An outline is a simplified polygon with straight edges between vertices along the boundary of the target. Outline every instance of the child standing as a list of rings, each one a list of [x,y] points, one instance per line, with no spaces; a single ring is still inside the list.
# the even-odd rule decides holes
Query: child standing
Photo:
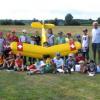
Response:
[[[83,31],[82,41],[82,45],[83,55],[86,59],[87,57],[87,61],[89,58],[89,37],[87,33],[89,32],[87,31],[89,30],[85,29]]]

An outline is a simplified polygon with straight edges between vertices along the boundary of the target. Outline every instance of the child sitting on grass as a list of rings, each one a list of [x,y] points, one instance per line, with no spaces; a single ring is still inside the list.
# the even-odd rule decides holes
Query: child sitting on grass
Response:
[[[90,76],[94,76],[96,72],[96,65],[94,61],[92,60],[91,59],[88,65],[88,75]]]
[[[80,72],[83,73],[87,73],[88,68],[86,62],[82,60],[79,62],[80,68]]]
[[[76,58],[76,62],[78,65],[80,61],[85,61],[85,58],[82,54],[81,50],[79,50],[78,53],[75,58]]]
[[[71,69],[73,68],[75,72],[75,62],[74,55],[73,54],[69,54],[67,61],[66,59],[64,70],[65,68],[65,73],[67,70],[70,75],[71,73]]]
[[[40,62],[37,58],[37,62],[36,60],[35,64],[30,64],[32,65],[27,66],[28,73],[27,74],[29,75],[42,73],[41,72]]]
[[[8,70],[12,70],[14,67],[14,62],[15,60],[14,55],[11,50],[8,54],[8,57],[5,58],[4,63],[4,67],[8,69]]]
[[[24,71],[23,59],[21,58],[21,54],[19,52],[16,56],[14,69],[16,71]]]
[[[42,69],[41,72],[44,73],[49,73],[53,71],[52,65],[52,61],[49,55],[45,55],[44,54],[43,59],[44,60],[40,61],[40,65]]]
[[[43,73],[48,73],[52,72],[53,68],[52,67],[52,61],[49,55],[44,55],[42,60],[40,61],[37,59],[36,63],[31,65],[27,67],[28,73],[26,74],[30,75],[38,73],[45,74]]]
[[[53,61],[55,65],[55,69],[57,73],[58,72],[64,73],[64,61],[61,57],[60,53],[56,53],[56,57],[54,57]]]

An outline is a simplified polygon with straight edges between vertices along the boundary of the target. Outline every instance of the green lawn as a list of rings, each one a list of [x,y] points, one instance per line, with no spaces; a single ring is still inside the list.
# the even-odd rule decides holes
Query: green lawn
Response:
[[[98,73],[96,76],[92,77],[86,76],[88,75],[84,75],[77,73],[73,73],[72,75],[64,74],[54,74],[36,75],[29,76],[24,72],[12,72],[0,71],[0,100],[100,100],[100,76]]]

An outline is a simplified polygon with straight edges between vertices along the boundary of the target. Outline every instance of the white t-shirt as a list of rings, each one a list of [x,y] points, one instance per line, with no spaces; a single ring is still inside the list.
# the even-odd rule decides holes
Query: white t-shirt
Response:
[[[56,64],[56,68],[58,68],[64,65],[64,61],[61,57],[60,59],[55,58],[53,59],[55,64]]]
[[[84,48],[89,46],[89,39],[88,35],[83,35],[82,38],[82,47]]]
[[[20,42],[26,42],[26,37],[23,35],[21,35],[20,38]]]
[[[45,66],[47,64],[43,61],[40,61],[40,66]]]
[[[48,43],[49,45],[53,45],[54,43],[54,37],[56,37],[52,34],[47,34],[48,39]]]
[[[94,29],[93,27],[92,32],[92,43],[100,43],[100,28]]]
[[[4,46],[3,48],[4,44],[4,39],[2,38],[0,38],[0,52],[1,52],[4,50]]]

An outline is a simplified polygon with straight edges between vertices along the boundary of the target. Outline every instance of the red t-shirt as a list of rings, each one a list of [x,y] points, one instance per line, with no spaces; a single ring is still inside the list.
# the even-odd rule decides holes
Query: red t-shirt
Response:
[[[15,62],[15,66],[17,63],[18,67],[22,67],[23,63],[23,60],[21,59],[16,59]]]
[[[85,60],[84,56],[76,56],[76,62],[78,63],[80,61],[85,61]]]
[[[19,40],[17,36],[15,35],[11,36],[11,39],[9,39],[13,42],[19,42]]]
[[[28,70],[36,69],[35,65],[33,64],[28,67],[30,69]]]

